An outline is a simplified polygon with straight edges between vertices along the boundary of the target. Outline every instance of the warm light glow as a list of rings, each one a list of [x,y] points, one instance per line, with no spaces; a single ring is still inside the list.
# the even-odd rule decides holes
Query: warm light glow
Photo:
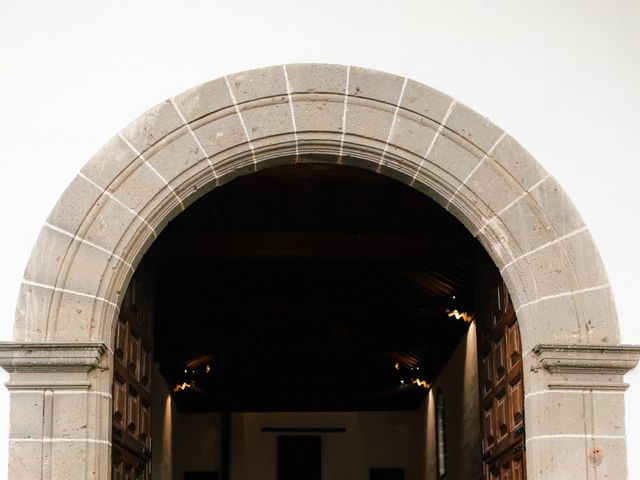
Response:
[[[398,362],[396,362],[394,366],[396,370],[399,370],[400,368],[400,366]]]
[[[188,382],[190,383],[185,382],[184,383],[176,385],[173,390],[175,392],[179,391],[183,391],[190,388],[194,388],[195,386],[195,382]]]
[[[428,389],[430,388],[430,384],[424,380],[421,380],[418,378],[414,379],[412,379],[412,383],[423,387],[423,388]]]
[[[454,311],[447,310],[448,317],[454,317],[459,320],[461,319],[465,321],[467,323],[471,323],[473,319],[473,316],[465,312],[460,312],[456,309],[452,310]]]

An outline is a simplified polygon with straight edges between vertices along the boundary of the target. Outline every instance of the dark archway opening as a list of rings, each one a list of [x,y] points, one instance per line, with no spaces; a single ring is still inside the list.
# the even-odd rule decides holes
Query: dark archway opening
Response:
[[[463,478],[483,472],[482,453],[491,452],[486,438],[498,445],[496,430],[514,431],[513,412],[505,412],[506,427],[501,424],[493,390],[478,386],[477,346],[489,345],[490,369],[505,367],[495,355],[490,322],[480,329],[481,344],[476,342],[475,324],[471,319],[476,311],[491,319],[502,306],[491,299],[500,278],[478,243],[456,219],[423,194],[384,176],[351,167],[313,163],[284,166],[241,177],[205,195],[169,224],[147,254],[129,290],[146,291],[154,305],[152,318],[147,318],[148,338],[135,332],[145,328],[123,319],[131,302],[125,301],[116,337],[116,366],[114,402],[114,458],[122,472],[138,461],[155,465],[149,479],[194,478],[299,480],[335,475],[363,478]],[[124,334],[153,355],[152,394],[125,379],[130,372],[118,375],[119,355],[123,368],[131,354],[117,346]],[[448,451],[471,444],[474,450],[446,461],[439,450],[432,387],[446,395]],[[505,342],[499,355],[519,357],[519,335],[510,340],[501,333],[495,342]],[[140,416],[131,420],[128,405],[140,404]],[[496,449],[486,458],[495,463],[503,452]]]
[[[468,311],[473,297],[471,264],[477,247],[462,225],[435,203],[409,187],[376,174],[351,168],[313,164],[282,167],[243,177],[203,197],[169,225],[148,254],[157,274],[156,357],[164,375],[172,385],[195,382],[196,388],[175,396],[180,408],[189,411],[301,411],[415,409],[424,398],[424,389],[410,383],[414,379],[433,380],[466,330],[465,322],[450,320],[446,310]]]

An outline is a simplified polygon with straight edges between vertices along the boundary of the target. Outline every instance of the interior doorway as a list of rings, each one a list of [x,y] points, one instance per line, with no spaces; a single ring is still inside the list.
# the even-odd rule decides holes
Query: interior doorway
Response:
[[[468,231],[434,201],[403,184],[374,173],[345,166],[309,164],[273,168],[238,179],[209,193],[172,221],[146,255],[126,294],[116,334],[116,373],[114,381],[114,478],[218,478],[222,480],[260,478],[337,477],[433,479],[477,476],[523,478],[524,449],[517,451],[524,437],[521,347],[513,306],[495,268]],[[438,431],[433,391],[442,393],[446,432]],[[445,433],[446,452],[436,452],[439,434]]]

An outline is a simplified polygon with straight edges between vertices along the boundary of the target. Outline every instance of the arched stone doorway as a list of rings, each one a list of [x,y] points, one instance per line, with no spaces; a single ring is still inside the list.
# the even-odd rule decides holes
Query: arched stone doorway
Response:
[[[434,199],[460,220],[487,250],[508,286],[521,326],[525,366],[528,478],[597,477],[625,478],[626,472],[622,375],[637,362],[638,348],[620,346],[616,314],[606,274],[586,226],[558,184],[513,139],[478,114],[441,93],[408,79],[353,67],[321,65],[287,65],[246,72],[210,82],[160,104],[126,127],[86,164],[59,200],[41,233],[25,273],[15,320],[15,343],[2,345],[2,365],[12,373],[8,385],[12,393],[10,478],[107,478],[110,461],[110,396],[113,332],[122,296],[139,260],[169,220],[201,195],[239,175],[298,160],[311,154],[315,161],[335,162],[372,170],[404,182]],[[559,403],[576,415],[567,416]]]

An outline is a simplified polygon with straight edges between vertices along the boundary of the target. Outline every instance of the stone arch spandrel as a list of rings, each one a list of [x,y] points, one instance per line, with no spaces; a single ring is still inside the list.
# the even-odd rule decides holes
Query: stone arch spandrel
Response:
[[[111,327],[122,293],[139,260],[167,222],[199,196],[238,175],[283,163],[321,159],[370,169],[398,179],[426,193],[455,215],[483,244],[506,279],[522,325],[525,349],[539,343],[617,344],[617,322],[609,285],[594,243],[581,218],[559,185],[517,142],[485,118],[440,92],[408,79],[356,67],[302,64],[272,67],[240,73],[211,81],[155,106],[115,135],[82,169],[60,199],[43,228],[28,265],[17,309],[15,336],[18,340],[77,341],[109,341]]]

